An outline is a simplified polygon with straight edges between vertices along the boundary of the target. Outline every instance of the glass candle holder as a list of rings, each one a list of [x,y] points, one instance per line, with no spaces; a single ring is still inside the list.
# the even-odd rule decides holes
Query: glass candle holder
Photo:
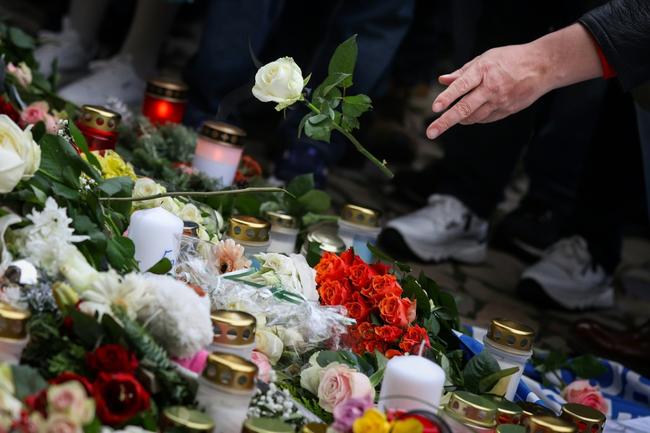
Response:
[[[90,105],[83,105],[80,114],[75,123],[85,138],[90,151],[98,151],[103,154],[107,150],[114,150],[115,148],[118,136],[117,129],[121,119],[120,114],[100,106]]]
[[[577,433],[599,433],[603,432],[606,416],[601,412],[593,408],[581,404],[573,403],[568,403],[563,406],[559,417],[576,426]]]
[[[564,420],[557,417],[545,416],[534,416],[529,419],[529,423],[527,427],[527,433],[577,433],[576,427],[572,424]]]
[[[494,319],[491,323],[487,334],[484,338],[485,349],[496,359],[502,369],[506,369],[514,367],[518,368],[517,372],[500,380],[490,392],[492,394],[499,395],[511,401],[514,397],[525,366],[532,354],[532,350],[535,334],[533,330],[527,326],[516,322],[504,319]]]
[[[234,216],[229,219],[229,225],[227,235],[245,248],[245,256],[251,259],[255,255],[262,252],[266,252],[270,244],[270,223],[265,220],[255,217],[243,215]]]
[[[193,161],[193,166],[208,176],[215,179],[220,179],[224,186],[230,186],[233,182],[238,167],[242,156],[245,133],[242,129],[236,127],[222,122],[210,121],[205,121],[201,128],[197,140],[197,144]]]
[[[243,426],[242,433],[295,433],[295,426],[286,423],[279,419],[269,418],[265,418],[251,418],[246,421]]]
[[[258,369],[255,364],[238,356],[230,354],[216,352],[209,355],[206,366],[202,374],[198,379],[197,400],[200,407],[204,408],[207,414],[217,422],[214,433],[241,433],[243,425],[247,417],[247,413],[250,402],[255,392]]]
[[[345,251],[346,247],[345,243],[338,235],[336,229],[330,226],[324,225],[315,228],[308,232],[301,248],[301,254],[305,256],[310,266],[313,266],[317,263],[324,252],[329,252],[339,254]]]
[[[143,115],[149,119],[154,124],[160,125],[166,123],[181,123],[183,118],[187,102],[187,87],[184,83],[167,79],[160,78],[149,80],[147,83],[142,111]]]
[[[19,364],[23,350],[29,341],[29,336],[27,330],[27,322],[32,314],[29,311],[15,308],[5,303],[0,303],[0,362],[6,362],[13,365]]]
[[[167,432],[174,433],[212,433],[215,423],[209,416],[199,411],[181,406],[172,406],[164,409],[161,419],[161,430],[163,433]]]
[[[291,215],[278,211],[267,211],[265,214],[266,219],[270,222],[271,226],[270,235],[270,244],[268,248],[268,252],[291,254],[295,253],[297,237],[299,232],[297,219]]]
[[[254,316],[245,312],[237,311],[218,310],[211,314],[212,325],[214,333],[213,342],[210,346],[210,350],[213,351],[233,354],[241,357],[245,359],[250,360],[252,352],[255,346],[255,340],[256,320]]]
[[[535,403],[529,402],[519,401],[515,403],[522,409],[522,415],[521,422],[523,426],[528,426],[529,421],[531,417],[538,416],[555,416],[555,413],[546,407],[540,405]]]
[[[348,204],[343,207],[340,218],[338,222],[338,234],[345,243],[347,248],[354,248],[355,253],[368,263],[372,261],[373,255],[366,245],[369,243],[374,245],[381,230],[379,223],[380,213],[375,210],[351,204]]]
[[[466,391],[455,391],[451,396],[444,410],[445,414],[459,422],[473,429],[479,433],[494,433],[496,427],[497,405],[488,399]]]

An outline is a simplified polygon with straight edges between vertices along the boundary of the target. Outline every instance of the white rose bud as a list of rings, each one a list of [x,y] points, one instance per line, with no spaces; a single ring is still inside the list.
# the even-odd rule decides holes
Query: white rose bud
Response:
[[[277,102],[276,110],[281,110],[293,104],[302,98],[302,92],[304,85],[304,81],[300,67],[289,57],[283,57],[273,62],[266,64],[257,71],[255,78],[255,84],[252,90],[253,95],[259,100],[263,102]]]
[[[321,371],[325,369],[319,365],[317,361],[317,358],[320,352],[316,352],[310,357],[309,364],[308,362],[309,367],[304,369],[300,374],[300,386],[306,389],[312,393],[312,394],[317,395],[320,382],[320,377]]]
[[[171,197],[163,197],[163,198],[156,200],[156,205],[172,213],[180,218],[181,212],[181,207],[179,201]]]
[[[257,328],[255,338],[256,345],[255,349],[264,354],[268,357],[271,364],[275,365],[280,358],[285,347],[279,337],[267,329],[261,329]]]
[[[182,220],[194,222],[200,225],[203,221],[200,210],[193,204],[189,203],[184,205],[180,212],[179,216]]]
[[[133,197],[143,197],[155,195],[160,194],[166,192],[165,188],[157,183],[153,180],[149,178],[144,177],[137,179],[134,185],[133,192]]]
[[[7,193],[12,191],[21,179],[26,180],[33,176],[40,166],[41,156],[41,150],[37,143],[33,140],[31,132],[31,126],[22,131],[15,122],[5,115],[0,115],[0,193]]]

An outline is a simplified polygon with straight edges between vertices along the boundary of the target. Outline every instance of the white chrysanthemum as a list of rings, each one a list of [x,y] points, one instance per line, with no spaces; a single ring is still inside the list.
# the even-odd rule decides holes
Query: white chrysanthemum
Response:
[[[138,320],[146,325],[149,332],[168,352],[172,357],[185,358],[193,356],[210,343],[213,339],[213,330],[210,317],[210,304],[208,296],[200,296],[191,288],[184,283],[171,277],[151,274],[141,276],[148,281],[152,298],[138,313]]]
[[[153,298],[150,286],[144,277],[140,274],[129,274],[122,278],[113,270],[109,270],[111,271],[99,273],[91,288],[83,292],[81,296],[83,301],[79,307],[82,312],[92,315],[96,313],[100,316],[104,314],[112,314],[111,310],[112,306],[120,306],[124,309],[129,318],[136,319],[138,314],[145,306],[151,302]]]
[[[17,239],[19,250],[30,262],[43,269],[49,276],[55,276],[59,271],[61,260],[65,258],[67,249],[71,243],[81,242],[89,238],[85,236],[74,235],[74,229],[68,226],[73,220],[67,216],[66,208],[59,207],[53,197],[48,197],[45,204],[45,208],[41,211],[34,210],[27,217],[33,224],[17,231]]]

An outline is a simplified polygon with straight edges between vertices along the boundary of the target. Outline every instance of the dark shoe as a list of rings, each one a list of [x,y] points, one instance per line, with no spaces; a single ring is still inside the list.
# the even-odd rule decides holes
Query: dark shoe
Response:
[[[584,319],[577,321],[574,325],[573,330],[580,341],[599,354],[619,360],[631,360],[635,363],[640,362],[646,365],[650,362],[650,321],[637,328],[625,331],[617,330],[590,319]]]

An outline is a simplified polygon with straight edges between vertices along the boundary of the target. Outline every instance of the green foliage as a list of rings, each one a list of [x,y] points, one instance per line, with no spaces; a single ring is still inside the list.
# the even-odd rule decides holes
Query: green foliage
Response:
[[[283,381],[279,383],[280,387],[287,390],[298,403],[302,404],[305,408],[325,422],[329,424],[329,423],[333,422],[333,415],[321,408],[316,397],[308,391],[304,389],[298,384],[288,381]]]
[[[482,394],[487,392],[494,387],[501,378],[511,375],[517,372],[517,367],[501,370],[497,361],[485,350],[471,358],[463,370],[464,387],[468,390],[475,393]]]
[[[24,400],[27,396],[38,393],[43,389],[47,387],[47,383],[35,369],[29,366],[23,365],[12,365],[11,368],[12,375],[15,388],[15,396],[20,400]]]
[[[567,386],[557,372],[563,369],[570,371],[580,378],[587,379],[594,379],[606,373],[607,369],[599,359],[592,355],[588,354],[570,358],[565,353],[558,351],[551,351],[542,355],[537,351],[535,351],[532,360],[533,364],[538,372],[542,375],[542,381],[545,386],[551,386],[547,375],[553,375],[560,383],[561,387]]]

